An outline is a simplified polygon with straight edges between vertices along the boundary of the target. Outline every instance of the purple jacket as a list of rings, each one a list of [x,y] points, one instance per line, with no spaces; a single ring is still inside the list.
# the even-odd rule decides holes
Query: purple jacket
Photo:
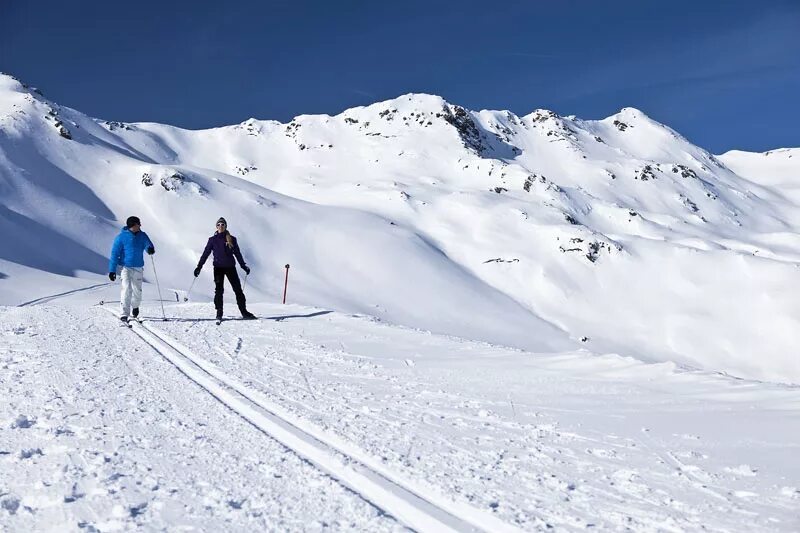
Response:
[[[198,268],[202,268],[209,255],[213,252],[213,267],[235,267],[234,255],[241,267],[245,267],[246,265],[239,248],[238,243],[235,237],[231,236],[233,245],[232,247],[228,247],[224,233],[215,233],[208,241],[198,264]]]

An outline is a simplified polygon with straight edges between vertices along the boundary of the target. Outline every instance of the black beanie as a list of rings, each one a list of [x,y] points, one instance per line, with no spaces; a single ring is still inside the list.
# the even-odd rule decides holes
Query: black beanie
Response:
[[[140,225],[141,223],[139,218],[135,216],[130,216],[129,218],[128,216],[126,223],[126,227],[130,228],[136,225]]]
[[[217,223],[224,223],[227,227],[227,222],[224,217],[220,217],[217,221]]]

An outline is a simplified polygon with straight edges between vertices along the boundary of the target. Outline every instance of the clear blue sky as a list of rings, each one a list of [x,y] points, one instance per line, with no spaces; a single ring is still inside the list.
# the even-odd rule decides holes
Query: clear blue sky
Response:
[[[345,109],[413,92],[430,92],[472,109],[509,109],[521,115],[540,107],[586,118],[602,118],[626,106],[637,107],[715,153],[735,148],[760,151],[785,146],[800,146],[800,0],[660,1],[639,0],[609,1],[407,1],[231,2],[140,0],[133,2],[0,0],[0,69],[42,89],[47,97],[96,117],[127,121],[158,121],[195,129],[230,124],[252,117],[285,121],[304,113],[337,113]]]

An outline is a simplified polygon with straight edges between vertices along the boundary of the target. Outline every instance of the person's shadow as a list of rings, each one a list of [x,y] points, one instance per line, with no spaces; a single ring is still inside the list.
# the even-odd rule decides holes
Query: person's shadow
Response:
[[[282,321],[287,319],[300,318],[311,318],[332,313],[334,311],[328,310],[325,310],[303,315],[296,314],[294,315],[288,315],[264,317],[260,317],[256,320],[267,320]],[[216,321],[216,318],[181,318],[176,317],[172,318],[167,318],[166,321],[173,322],[193,322]],[[163,320],[159,317],[143,317],[150,321],[158,322]],[[237,320],[246,320],[241,318],[225,318],[224,321]]]
[[[286,315],[282,316],[264,317],[268,320],[281,321],[288,319],[297,318],[310,318],[324,315],[334,312],[329,310],[323,310],[325,311],[320,311],[304,315]]]

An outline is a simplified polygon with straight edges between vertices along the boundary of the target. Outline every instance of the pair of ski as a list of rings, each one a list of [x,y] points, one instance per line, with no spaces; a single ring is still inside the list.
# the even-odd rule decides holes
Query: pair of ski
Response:
[[[230,318],[217,318],[215,319],[215,323],[216,325],[220,325],[223,321],[232,320],[257,320],[257,317],[250,315],[252,316],[246,317],[244,317],[240,319]]]
[[[132,328],[132,322],[136,322],[140,324],[144,321],[141,318],[137,317],[125,317],[127,318],[122,318],[120,319],[121,323],[121,326]]]

